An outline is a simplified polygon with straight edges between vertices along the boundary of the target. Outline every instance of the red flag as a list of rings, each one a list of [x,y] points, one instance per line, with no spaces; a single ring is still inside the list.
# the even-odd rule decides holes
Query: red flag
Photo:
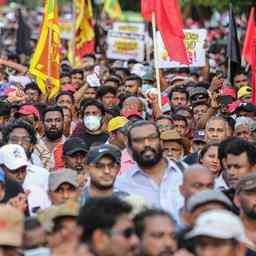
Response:
[[[184,41],[185,37],[183,30],[183,26],[182,17],[180,11],[179,4],[178,0],[157,0],[155,8],[156,14],[156,23],[161,35],[169,56],[172,61],[176,61],[182,64],[189,64],[188,60]]]
[[[154,10],[155,0],[141,0],[141,13],[145,20],[149,22],[152,20],[152,13]]]
[[[252,101],[255,105],[256,103],[256,11],[254,7],[251,10],[249,19],[247,27],[246,35],[242,54],[247,63],[251,66],[252,74],[251,81],[252,79],[253,93]]]

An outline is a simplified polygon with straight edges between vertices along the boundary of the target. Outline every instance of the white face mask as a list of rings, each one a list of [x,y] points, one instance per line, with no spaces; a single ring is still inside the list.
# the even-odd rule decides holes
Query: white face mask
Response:
[[[101,126],[101,122],[102,118],[101,116],[89,115],[90,116],[85,116],[83,120],[84,124],[88,130],[93,131],[94,131],[98,130]]]

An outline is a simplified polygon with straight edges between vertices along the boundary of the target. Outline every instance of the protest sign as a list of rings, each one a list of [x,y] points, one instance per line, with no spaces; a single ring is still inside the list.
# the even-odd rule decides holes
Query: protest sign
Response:
[[[144,34],[145,32],[145,24],[140,22],[115,22],[113,25],[113,31],[117,32],[128,33]]]
[[[185,36],[185,44],[188,56],[189,64],[190,67],[201,67],[205,66],[206,62],[206,53],[204,47],[205,42],[207,34],[207,31],[204,29],[186,29],[184,30]],[[160,34],[158,31],[157,36],[158,43],[159,59],[159,64],[160,68],[171,68],[184,67],[187,65],[181,65],[180,63],[173,61],[171,61],[165,48]],[[175,41],[172,46],[175,47]]]
[[[137,34],[133,33],[125,33],[119,32],[109,31],[107,39],[107,58],[114,59],[125,60],[134,59],[140,62],[144,61],[144,49],[145,45],[144,40],[144,35]]]

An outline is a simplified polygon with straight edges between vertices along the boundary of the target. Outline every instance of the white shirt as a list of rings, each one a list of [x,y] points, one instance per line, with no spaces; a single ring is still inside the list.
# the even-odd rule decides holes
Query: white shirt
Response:
[[[178,219],[178,212],[180,204],[177,199],[179,195],[179,187],[182,183],[183,178],[183,174],[174,162],[167,160],[168,164],[161,182],[160,185],[156,184],[150,176],[142,170],[136,164],[132,169],[125,172],[117,177],[115,184],[115,188],[122,191],[135,195],[139,195],[143,197],[147,203],[154,207],[163,209],[170,213],[177,221]]]
[[[27,187],[32,185],[37,186],[44,190],[44,191],[48,191],[48,182],[49,172],[47,169],[31,164],[29,164],[27,168],[27,174],[24,181],[23,186],[23,187]]]

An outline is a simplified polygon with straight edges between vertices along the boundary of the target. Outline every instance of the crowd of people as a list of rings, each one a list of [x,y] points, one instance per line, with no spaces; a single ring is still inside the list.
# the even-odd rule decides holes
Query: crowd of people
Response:
[[[125,256],[217,256],[248,256],[256,254],[256,106],[251,102],[252,90],[248,70],[241,68],[232,78],[232,85],[227,79],[227,64],[225,60],[226,38],[225,19],[215,18],[215,24],[207,21],[204,25],[208,30],[207,62],[206,67],[166,69],[160,71],[161,97],[158,97],[154,67],[149,63],[139,63],[134,60],[121,61],[107,59],[104,52],[84,55],[79,68],[73,68],[63,52],[60,68],[60,80],[61,88],[57,96],[51,99],[41,93],[37,83],[28,71],[31,55],[25,56],[15,52],[15,35],[17,21],[10,9],[0,12],[5,24],[2,31],[0,70],[0,256],[32,255]],[[242,18],[238,20],[241,41],[244,35],[246,21]],[[34,27],[37,20],[34,10],[30,18]],[[32,55],[35,45],[36,37],[31,37]],[[188,20],[187,25],[200,26],[194,22]]]

